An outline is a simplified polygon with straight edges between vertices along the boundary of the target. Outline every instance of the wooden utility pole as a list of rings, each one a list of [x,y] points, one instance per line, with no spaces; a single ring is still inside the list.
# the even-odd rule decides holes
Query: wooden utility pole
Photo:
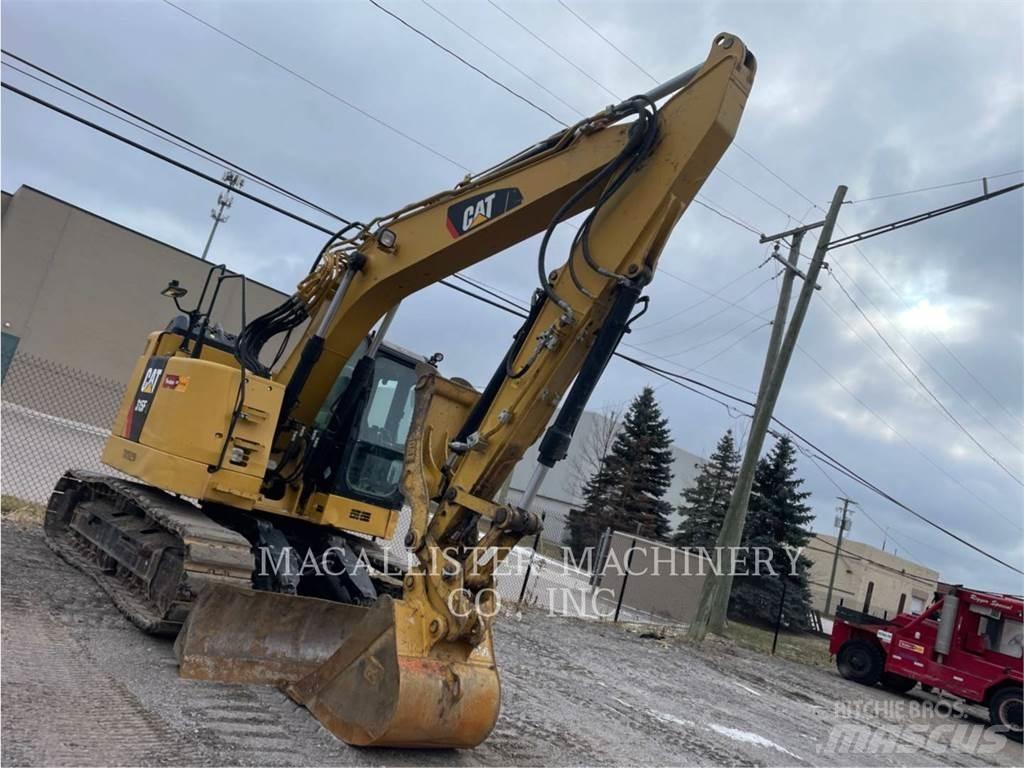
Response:
[[[762,238],[762,243],[819,227],[821,231],[815,251],[806,273],[799,275],[805,279],[792,316],[773,361],[771,341],[764,371],[772,371],[766,383],[762,377],[762,385],[737,480],[716,545],[720,548],[736,547],[740,544],[756,468],[786,372],[822,268],[837,217],[847,190],[846,186],[838,186],[824,221],[775,236]],[[732,579],[723,575],[712,575],[705,579],[697,611],[688,631],[688,639],[701,643],[709,629],[717,634],[723,632]],[[787,275],[800,274],[797,268],[787,263]],[[783,333],[779,328],[773,328],[773,336]]]
[[[761,403],[764,399],[769,383],[773,375],[786,326],[794,280],[797,274],[804,276],[798,265],[805,230],[799,230],[792,233],[788,258],[785,263],[779,299],[772,325],[772,329],[764,364],[756,402]],[[732,574],[724,576],[724,587],[717,591],[712,613],[712,623],[710,627],[713,632],[720,632],[724,627],[724,619],[722,627],[716,627],[714,619],[720,612],[723,616],[727,613],[728,602],[732,587]],[[777,252],[777,242],[771,258],[782,261]]]
[[[824,613],[826,615],[830,615],[831,605],[834,585],[838,562],[842,545],[844,532],[847,528],[848,512],[849,505],[856,502],[848,498],[840,497],[839,500],[843,502],[836,545],[827,592]]]

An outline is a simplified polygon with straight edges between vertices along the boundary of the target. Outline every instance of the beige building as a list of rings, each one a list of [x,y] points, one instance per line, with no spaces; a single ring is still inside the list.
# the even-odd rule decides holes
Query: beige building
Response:
[[[177,312],[172,301],[159,293],[174,279],[190,291],[181,303],[187,309],[195,305],[211,265],[188,253],[33,188],[23,185],[13,194],[2,194],[2,280],[3,396],[6,424],[11,430],[3,445],[23,460],[7,462],[4,485],[36,500],[46,499],[54,477],[68,465],[100,469],[94,458],[102,444],[102,436],[83,432],[83,426],[108,429],[147,333],[164,328]],[[546,513],[545,539],[560,544],[568,509],[581,504],[580,482],[572,470],[591,431],[602,429],[603,415],[588,413],[582,420],[566,461],[560,462],[546,478],[538,498],[538,509]],[[212,317],[228,332],[237,334],[241,324],[241,287],[238,279],[224,282]],[[281,303],[286,294],[249,279],[246,294],[247,313],[250,319]],[[666,498],[677,501],[682,488],[692,482],[702,458],[675,448],[674,482]],[[536,463],[536,447],[530,449],[509,480],[509,501],[516,501]],[[43,444],[43,433],[48,441],[61,443],[63,454],[44,459],[18,450],[18,444]],[[64,419],[61,436],[52,435],[53,423],[40,421],[40,413]],[[36,478],[40,464],[46,466],[43,479]]]
[[[150,331],[162,329],[177,312],[171,300],[159,294],[173,278],[190,291],[181,304],[190,309],[198,299],[211,264],[188,253],[24,185],[13,194],[3,193],[2,218],[2,294],[0,308],[3,336],[3,370],[5,374],[15,351],[58,363],[79,371],[122,382],[127,379]],[[241,324],[241,281],[229,280],[223,283],[212,318],[228,332],[237,333]],[[247,314],[252,318],[280,303],[286,295],[259,282],[247,280]]]
[[[657,617],[687,624],[693,618],[706,575],[714,572],[710,562],[665,544],[616,531],[609,542],[609,561],[597,585],[606,590],[603,601],[614,606],[622,591],[623,605],[630,618]],[[930,602],[938,584],[938,572],[863,543],[844,540],[837,567],[832,603],[832,613],[838,605],[886,617],[902,612],[920,613]],[[835,537],[816,533],[802,553],[812,564],[808,577],[813,609],[823,615],[835,547]]]
[[[920,613],[930,601],[937,588],[939,575],[937,571],[860,542],[844,539],[837,565],[830,614],[840,605],[882,617],[890,617],[901,612]],[[836,548],[836,537],[816,533],[803,554],[813,562],[809,578],[813,608],[824,613],[829,581]]]

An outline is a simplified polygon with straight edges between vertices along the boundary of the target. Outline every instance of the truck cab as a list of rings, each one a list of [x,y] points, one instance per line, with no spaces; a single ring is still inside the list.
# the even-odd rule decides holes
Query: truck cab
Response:
[[[879,684],[893,691],[906,692],[918,684],[988,707],[993,725],[1001,727],[1008,737],[1020,741],[1022,732],[1024,673],[1024,600],[1019,596],[996,594],[957,586],[941,595],[920,615],[901,614],[888,621],[857,612],[841,609],[837,612],[830,643],[830,653],[836,656],[839,672],[845,678],[867,685]]]

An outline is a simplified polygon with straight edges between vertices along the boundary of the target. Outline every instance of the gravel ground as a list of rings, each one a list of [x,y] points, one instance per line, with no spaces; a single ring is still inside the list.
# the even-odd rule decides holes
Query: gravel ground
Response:
[[[984,729],[981,720],[933,712],[906,712],[923,701],[849,684],[833,672],[762,656],[716,640],[698,652],[677,640],[653,638],[612,625],[550,617],[536,610],[501,617],[496,640],[503,687],[503,710],[494,733],[474,751],[406,751],[351,748],[333,739],[304,711],[275,689],[179,680],[170,642],[145,636],[124,621],[90,579],[62,562],[46,548],[40,529],[3,522],[2,531],[2,762],[6,765],[691,765],[1022,765],[1022,747]],[[854,741],[835,741],[843,733],[854,734]]]

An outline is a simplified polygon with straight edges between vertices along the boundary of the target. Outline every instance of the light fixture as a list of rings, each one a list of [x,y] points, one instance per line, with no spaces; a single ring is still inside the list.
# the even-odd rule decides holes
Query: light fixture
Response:
[[[378,243],[382,249],[390,250],[394,248],[397,240],[397,235],[391,229],[384,228],[377,233],[377,237]]]
[[[182,287],[177,279],[172,279],[168,284],[161,292],[161,296],[169,297],[176,300],[185,296],[188,292],[186,288]]]

